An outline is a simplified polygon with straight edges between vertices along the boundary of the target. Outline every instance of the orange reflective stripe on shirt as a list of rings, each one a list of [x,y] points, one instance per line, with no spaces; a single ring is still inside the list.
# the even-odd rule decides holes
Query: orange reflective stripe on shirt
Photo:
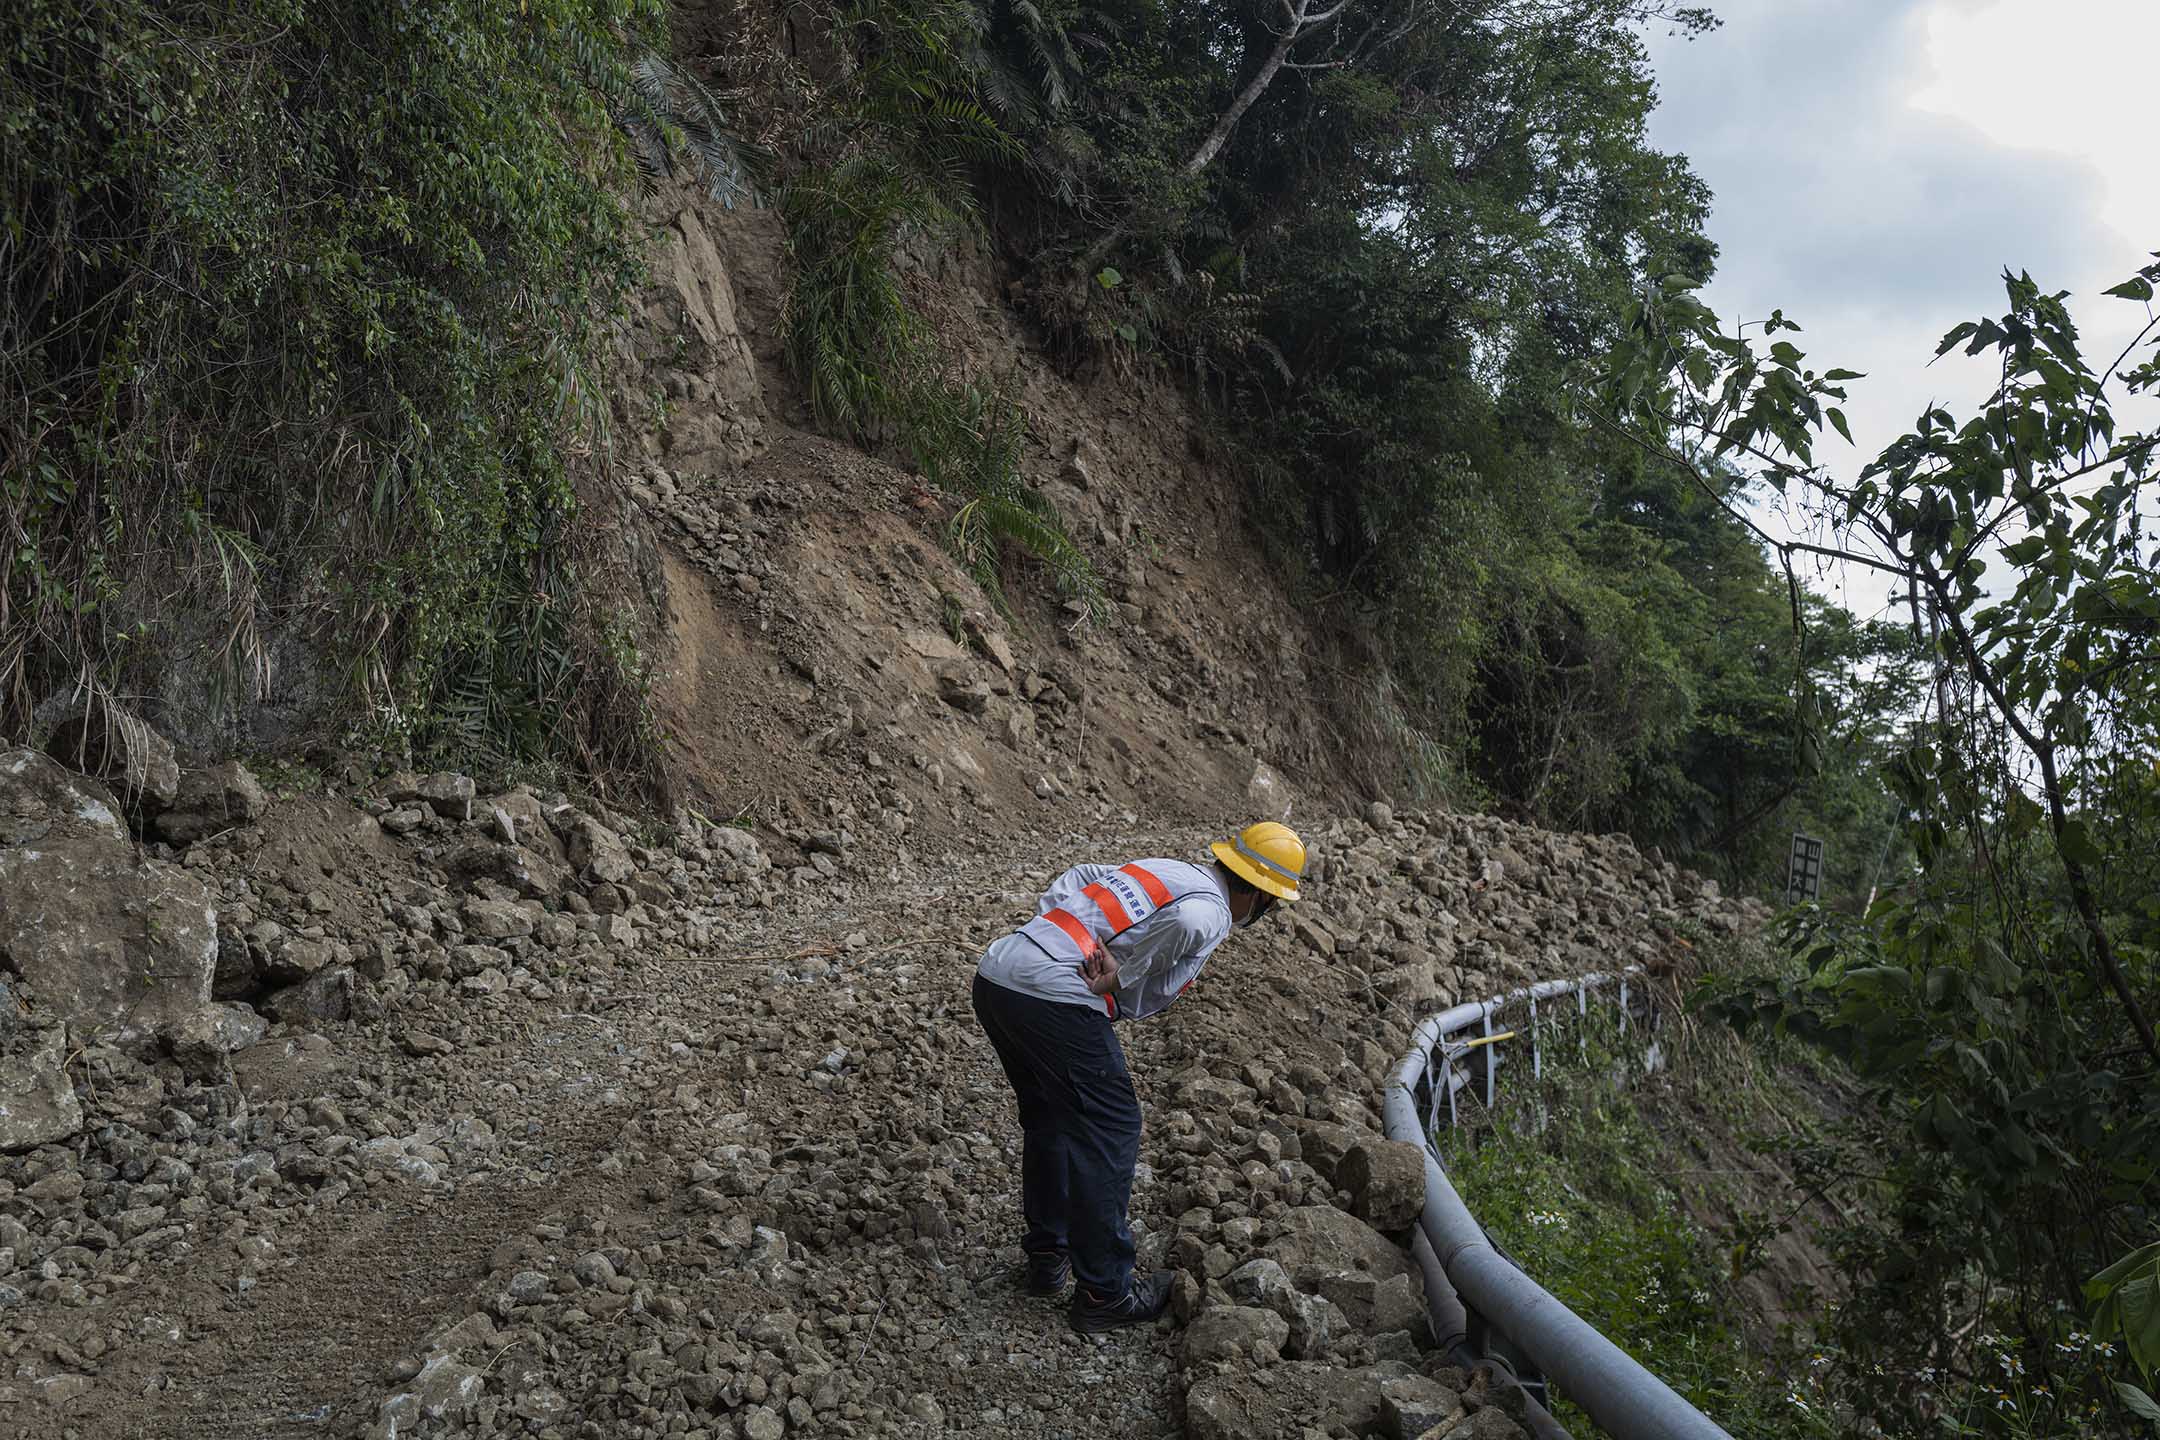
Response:
[[[1122,904],[1111,890],[1098,882],[1084,887],[1082,894],[1096,904],[1108,921],[1113,935],[1121,933],[1134,923]]]
[[[1170,890],[1160,879],[1136,863],[1129,863],[1120,867],[1120,872],[1132,878],[1139,883],[1153,905],[1159,908],[1170,903],[1172,898]]]
[[[1091,958],[1098,948],[1098,942],[1089,930],[1074,916],[1062,908],[1052,908],[1041,917],[1055,925],[1074,941],[1084,959]]]
[[[1121,934],[1138,922],[1116,889],[1099,882],[1083,887],[1081,894],[1096,907],[1104,918],[1110,936]],[[1070,939],[1079,952],[1083,965],[1093,960],[1104,942],[1081,919],[1062,907],[1053,907],[1037,918],[1055,926]],[[1136,862],[1119,867],[1119,872],[1137,885],[1150,904],[1149,913],[1171,903],[1174,895],[1163,881]],[[1101,996],[1108,1014],[1114,1019],[1118,1009],[1115,994],[1105,993]]]

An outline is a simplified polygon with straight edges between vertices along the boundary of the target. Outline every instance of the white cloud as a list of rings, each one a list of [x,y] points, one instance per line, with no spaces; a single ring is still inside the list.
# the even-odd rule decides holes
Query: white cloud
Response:
[[[1708,300],[1726,320],[1759,319],[1778,307],[1807,326],[1797,339],[1814,364],[1867,371],[1847,407],[1858,446],[1831,440],[1818,457],[1849,477],[1932,402],[1968,414],[1990,388],[1992,369],[1955,355],[1930,365],[1936,340],[1956,322],[2003,310],[2002,269],[2025,270],[2048,288],[2069,289],[2095,365],[2109,361],[2143,318],[2135,307],[2098,295],[2160,249],[2160,187],[2151,183],[2149,83],[2137,75],[2160,50],[2160,0],[1724,0],[1722,29],[1694,41],[1651,36],[1662,104],[1650,127],[1655,144],[1687,154],[1717,196],[1708,231],[1722,251]],[[1885,598],[1878,579],[1822,573],[1817,585],[1867,614]],[[2153,425],[2153,401],[2137,401],[2117,411],[2124,427]]]
[[[2148,0],[1994,0],[1979,7],[1938,3],[1924,15],[1928,52],[1934,80],[1911,99],[1915,108],[1957,119],[2000,146],[2053,152],[2095,167],[2102,181],[2101,216],[2122,240],[2146,252],[2160,247],[2160,187],[2153,184],[2153,155],[2149,136],[2152,56],[2160,51],[2160,5]]]

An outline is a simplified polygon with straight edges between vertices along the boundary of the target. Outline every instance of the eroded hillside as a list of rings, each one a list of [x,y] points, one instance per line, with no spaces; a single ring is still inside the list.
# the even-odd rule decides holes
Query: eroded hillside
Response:
[[[646,454],[627,463],[619,531],[642,594],[663,719],[689,795],[708,813],[826,828],[837,800],[862,828],[948,839],[1017,825],[1287,814],[1296,788],[1334,797],[1385,784],[1396,762],[1355,661],[1292,604],[1245,518],[1234,472],[1207,457],[1206,433],[1174,386],[1112,374],[1074,380],[1039,355],[969,250],[943,251],[908,277],[957,366],[1005,378],[1031,420],[1026,473],[1091,558],[1108,591],[1100,605],[1063,601],[1017,557],[1004,614],[947,552],[944,535],[957,499],[933,493],[910,469],[814,432],[781,354],[783,237],[772,213],[725,211],[684,190],[660,204],[668,218],[619,408]]]

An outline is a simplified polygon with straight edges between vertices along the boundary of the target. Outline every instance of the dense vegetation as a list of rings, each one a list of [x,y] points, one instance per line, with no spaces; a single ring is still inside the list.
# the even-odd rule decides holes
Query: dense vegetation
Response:
[[[0,19],[0,268],[7,286],[0,304],[0,733],[22,734],[39,704],[71,687],[138,695],[162,676],[252,699],[272,682],[310,681],[377,737],[470,756],[558,752],[594,770],[643,769],[640,701],[572,517],[608,412],[603,359],[610,323],[640,269],[629,124],[664,156],[673,137],[646,53],[664,40],[662,8],[648,0],[533,0],[515,7],[464,0],[385,6],[354,0],[256,0],[232,5],[24,0]]]
[[[1814,441],[1836,428],[1849,371],[1816,371],[1774,322],[1762,347],[1727,332],[1676,275],[1637,310],[1611,389],[1639,435],[1717,485],[1710,461],[1738,456],[1786,493],[1852,563],[1888,571],[1925,602],[1935,637],[1925,711],[1888,769],[1916,861],[1863,917],[1804,907],[1786,925],[1799,974],[1731,989],[1713,1007],[1742,1025],[1798,1033],[1834,1052],[1872,1085],[1871,1103],[1818,1165],[1828,1184],[1865,1190],[1875,1222],[1836,1235],[1840,1263],[1857,1292],[1835,1323],[1846,1406],[1915,1429],[1932,1421],[1922,1377],[1968,1388],[1987,1378],[2000,1391],[2000,1417],[1978,1422],[2011,1433],[2133,1433],[2160,1415],[2148,1392],[2160,1358],[2160,1046],[2152,1017],[2160,998],[2160,558],[2150,531],[2156,432],[2118,429],[2116,411],[2160,380],[2153,352],[2156,263],[2108,292],[2141,312],[2142,328],[2104,368],[2087,363],[2065,296],[2006,273],[2004,313],[1957,326],[1941,344],[1994,360],[1998,384],[1969,418],[1937,408],[1853,475],[1817,461]]]

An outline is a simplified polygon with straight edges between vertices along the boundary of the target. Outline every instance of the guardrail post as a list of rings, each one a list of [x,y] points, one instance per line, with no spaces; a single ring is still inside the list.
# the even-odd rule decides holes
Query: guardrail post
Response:
[[[1534,1081],[1542,1079],[1542,1055],[1538,1024],[1538,1002],[1534,993],[1529,999],[1529,1007]]]
[[[1483,1011],[1482,1032],[1488,1043],[1481,1047],[1481,1058],[1484,1081],[1484,1104],[1488,1113],[1494,1108],[1496,1100],[1495,1074],[1497,1045],[1490,1041],[1493,1031],[1491,1007],[1487,1006]]]
[[[1459,1123],[1456,1101],[1455,1066],[1453,1056],[1443,1043],[1438,1053],[1443,1064],[1442,1085],[1446,1092],[1447,1100],[1448,1124],[1451,1131],[1458,1127]]]
[[[1495,1247],[1457,1194],[1439,1158],[1434,1126],[1419,1111],[1425,1097],[1438,1120],[1438,1100],[1430,1088],[1436,1082],[1446,1091],[1449,1124],[1456,1124],[1456,1049],[1447,1039],[1478,1024],[1483,1035],[1469,1047],[1487,1054],[1468,1056],[1469,1066],[1483,1065],[1485,1105],[1496,1105],[1493,1010],[1507,1000],[1526,997],[1531,1001],[1533,1074],[1542,1075],[1536,1003],[1539,987],[1532,986],[1477,1005],[1459,1005],[1423,1021],[1383,1100],[1384,1127],[1391,1138],[1420,1143],[1426,1152],[1426,1199],[1419,1229],[1460,1308],[1434,1331],[1461,1329],[1472,1347],[1499,1356],[1520,1355],[1526,1381],[1550,1376],[1615,1440],[1731,1440],[1727,1433],[1545,1291]],[[1615,977],[1594,974],[1573,982],[1550,982],[1542,989],[1548,997],[1575,991],[1579,1018],[1587,1018],[1587,987]],[[1628,1029],[1630,988],[1627,971],[1617,976],[1623,1030]],[[1646,1028],[1655,1029],[1655,1001],[1646,1015]],[[1541,1408],[1532,1407],[1532,1416],[1551,1423]],[[1580,1026],[1579,1041],[1586,1051],[1586,1026]],[[1464,1084],[1479,1075],[1472,1067]]]

